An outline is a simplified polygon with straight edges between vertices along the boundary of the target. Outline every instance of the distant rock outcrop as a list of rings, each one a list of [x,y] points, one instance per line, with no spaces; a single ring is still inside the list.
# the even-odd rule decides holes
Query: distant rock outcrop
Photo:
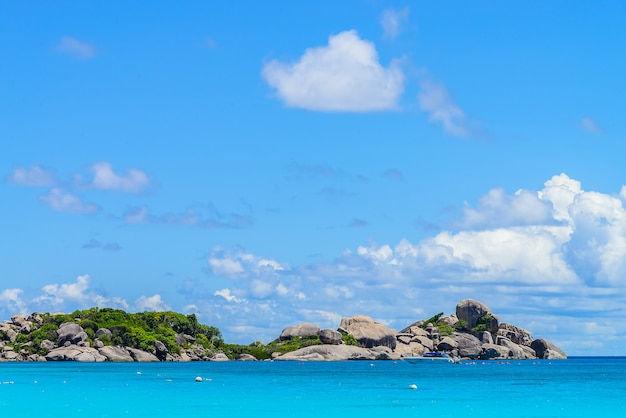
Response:
[[[359,315],[341,319],[338,331],[353,335],[361,347],[366,348],[372,348],[378,346],[385,346],[395,350],[397,344],[396,333],[395,331],[381,324],[376,322],[368,316],[362,315]]]
[[[118,310],[102,310],[77,311],[71,315],[34,313],[28,316],[14,315],[11,320],[0,323],[0,361],[154,362],[159,361],[227,361],[231,359],[247,361],[262,359],[313,361],[346,360],[395,360],[410,356],[419,356],[428,351],[439,350],[464,359],[501,360],[520,359],[564,359],[568,356],[553,343],[543,338],[535,339],[529,331],[508,323],[501,323],[486,305],[476,300],[464,299],[457,304],[455,313],[450,315],[438,314],[425,321],[417,321],[398,332],[364,315],[357,315],[341,319],[338,328],[321,330],[319,326],[308,322],[286,327],[274,341],[266,346],[258,341],[248,346],[238,346],[221,342],[218,330],[197,323],[194,314],[188,317],[173,312],[159,313],[128,314]],[[98,319],[97,314],[103,314],[106,320]]]
[[[279,337],[280,340],[284,340],[296,337],[306,338],[307,337],[317,337],[320,333],[320,327],[314,324],[305,322],[295,326],[289,326],[285,328],[282,332]]]

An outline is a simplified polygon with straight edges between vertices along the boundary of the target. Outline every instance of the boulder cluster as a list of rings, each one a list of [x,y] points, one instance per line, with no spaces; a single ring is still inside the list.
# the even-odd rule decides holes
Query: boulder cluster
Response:
[[[15,352],[15,343],[20,334],[29,334],[39,329],[45,323],[40,313],[34,313],[29,316],[17,315],[13,316],[10,321],[0,322],[0,361],[47,361],[110,362],[147,362],[170,361],[225,361],[230,360],[222,353],[209,353],[202,346],[184,344],[194,338],[187,335],[176,334],[176,339],[179,344],[191,347],[186,349],[181,348],[180,354],[169,353],[167,347],[160,341],[155,341],[153,350],[149,352],[135,347],[105,345],[101,338],[109,340],[113,332],[106,328],[97,329],[92,345],[88,340],[88,336],[84,329],[77,323],[69,322],[61,324],[56,331],[57,340],[44,339],[38,344],[48,353],[44,355],[34,354],[28,349],[33,343],[33,339],[20,345],[20,349]],[[249,356],[242,355],[240,360],[250,360]]]
[[[296,336],[304,338],[318,335],[323,344],[310,346],[275,357],[276,360],[291,360],[398,359],[411,356],[420,356],[429,351],[442,351],[463,359],[487,360],[558,359],[568,358],[563,351],[547,340],[533,338],[530,332],[522,328],[506,323],[501,323],[488,307],[476,300],[466,299],[457,304],[455,313],[449,316],[441,315],[435,323],[418,321],[398,332],[376,322],[372,318],[361,315],[342,319],[337,331],[331,330],[321,330],[316,325],[308,323],[286,328],[278,339],[282,340]],[[353,335],[359,346],[348,346],[341,341],[341,335]],[[334,339],[328,341],[326,335],[335,335]]]
[[[487,306],[477,300],[465,299],[458,303],[454,314],[446,315],[440,314],[427,321],[418,321],[398,332],[383,325],[364,315],[359,315],[341,319],[338,329],[322,329],[311,322],[285,328],[277,339],[271,344],[271,359],[278,360],[396,360],[412,356],[420,356],[429,351],[443,351],[462,359],[500,360],[523,359],[566,359],[566,354],[552,343],[544,339],[534,339],[528,331],[514,325],[500,322]],[[151,351],[142,350],[136,347],[106,345],[111,342],[112,331],[106,328],[98,329],[91,339],[80,324],[73,322],[62,323],[54,332],[56,339],[49,339],[51,334],[46,332],[47,339],[36,338],[37,333],[46,330],[42,314],[34,313],[29,316],[17,315],[0,324],[0,361],[154,362],[161,361],[226,361],[230,359],[222,352],[212,352],[197,343],[193,336],[185,334],[176,334],[175,339],[181,353],[170,353],[163,342],[155,341]],[[316,342],[302,348],[286,352],[276,348],[303,340]],[[236,360],[258,360],[250,354],[240,354]],[[34,343],[39,350],[32,350]]]

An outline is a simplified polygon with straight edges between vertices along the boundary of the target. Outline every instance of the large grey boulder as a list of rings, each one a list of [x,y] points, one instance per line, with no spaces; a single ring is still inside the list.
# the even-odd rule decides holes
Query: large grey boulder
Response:
[[[549,341],[544,339],[535,339],[531,344],[531,348],[535,351],[538,358],[543,359],[565,359],[568,357],[564,352]]]
[[[163,342],[157,340],[154,344],[155,350],[155,354],[158,359],[159,360],[163,361],[167,358],[168,350],[164,343],[161,343]]]
[[[497,336],[498,335],[505,337],[512,341],[513,343],[521,345],[530,346],[533,340],[533,338],[530,332],[524,329],[511,324],[505,323],[501,323],[497,332]]]
[[[502,336],[497,336],[497,345],[505,347],[509,350],[508,354],[508,358],[513,359],[525,359],[525,353],[521,346],[513,342],[507,338]]]
[[[43,340],[40,344],[40,348],[44,349],[49,351],[55,348],[55,344],[51,341],[47,339],[45,340]]]
[[[21,328],[26,322],[27,320],[25,316],[21,315],[15,315],[11,317],[11,322],[15,325]]]
[[[133,362],[134,360],[128,351],[122,347],[110,346],[104,346],[106,347],[99,348],[98,352],[107,358],[108,361],[115,362]]]
[[[457,348],[458,348],[458,344],[453,338],[446,336],[441,339],[437,345],[437,349],[441,351],[451,351]]]
[[[481,353],[479,358],[484,360],[499,359],[507,359],[509,356],[509,352],[510,350],[506,347],[493,344],[483,344]]]
[[[223,352],[219,352],[215,354],[210,358],[210,361],[218,362],[222,362],[229,361],[229,359]]]
[[[57,331],[58,339],[58,345],[61,346],[68,342],[71,344],[75,344],[77,345],[85,342],[88,337],[83,328],[79,325],[74,323],[68,322],[61,325]]]
[[[468,328],[470,329],[476,326],[479,318],[483,316],[491,313],[490,309],[485,305],[481,302],[471,299],[464,299],[459,302],[456,307],[456,315],[459,320],[463,320],[468,324]],[[493,332],[497,332],[497,325],[496,328]]]
[[[37,312],[33,312],[35,313],[31,313],[27,319],[27,320],[32,322],[38,326],[39,326],[43,324],[44,320],[41,314]]]
[[[273,359],[278,360],[313,361],[349,360],[376,360],[380,354],[368,349],[360,347],[347,345],[343,345],[315,345],[306,347],[278,356]]]
[[[320,339],[323,344],[338,345],[343,342],[341,333],[335,330],[329,329],[325,329],[320,331]]]
[[[99,338],[104,335],[106,335],[110,340],[112,337],[112,331],[107,328],[100,328],[96,331],[95,336],[95,338]]]
[[[129,353],[132,358],[135,362],[156,362],[160,361],[158,357],[151,353],[142,350],[129,347],[126,347],[126,349]]]
[[[492,334],[488,331],[484,331],[481,336],[480,339],[483,344],[492,344],[494,343]]]
[[[397,344],[396,332],[379,323],[375,322],[372,318],[364,315],[358,315],[347,318],[343,318],[340,323],[339,330],[353,335],[361,347],[368,348],[379,346],[386,346],[394,350]]]
[[[528,346],[522,345],[520,345],[520,346],[524,352],[524,358],[527,359],[536,359],[537,357],[535,350]]]
[[[90,362],[102,362],[106,361],[106,357],[100,354],[97,350],[90,347],[84,347],[75,345],[71,345],[66,347],[59,347],[52,350],[45,356],[47,361],[67,361]]]
[[[457,343],[458,353],[460,357],[473,358],[473,359],[477,358],[481,355],[482,351],[482,344],[480,340],[476,337],[468,333],[455,333],[454,339]]]
[[[299,337],[303,338],[308,337],[317,337],[320,333],[320,327],[314,324],[305,322],[295,326],[289,326],[284,329],[281,333],[279,337],[280,340],[285,340],[290,339],[294,337]]]
[[[237,361],[257,361],[257,358],[250,354],[246,353],[242,353],[237,357]]]

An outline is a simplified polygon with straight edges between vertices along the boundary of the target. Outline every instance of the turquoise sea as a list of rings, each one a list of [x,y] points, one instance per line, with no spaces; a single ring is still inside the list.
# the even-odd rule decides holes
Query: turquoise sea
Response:
[[[626,416],[626,358],[604,358],[572,358],[562,361],[465,362],[459,365],[415,365],[400,361],[290,362],[233,362],[155,363],[0,363],[0,413],[2,417],[124,417],[386,417],[394,415],[401,417],[569,417]]]

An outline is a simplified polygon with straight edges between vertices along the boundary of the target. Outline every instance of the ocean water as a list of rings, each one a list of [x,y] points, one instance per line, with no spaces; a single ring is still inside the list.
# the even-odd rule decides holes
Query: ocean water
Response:
[[[279,362],[108,363],[0,363],[0,417],[49,417],[282,417],[463,417],[626,417],[626,358],[571,358],[564,361],[465,362],[459,365],[416,365],[401,361]]]

